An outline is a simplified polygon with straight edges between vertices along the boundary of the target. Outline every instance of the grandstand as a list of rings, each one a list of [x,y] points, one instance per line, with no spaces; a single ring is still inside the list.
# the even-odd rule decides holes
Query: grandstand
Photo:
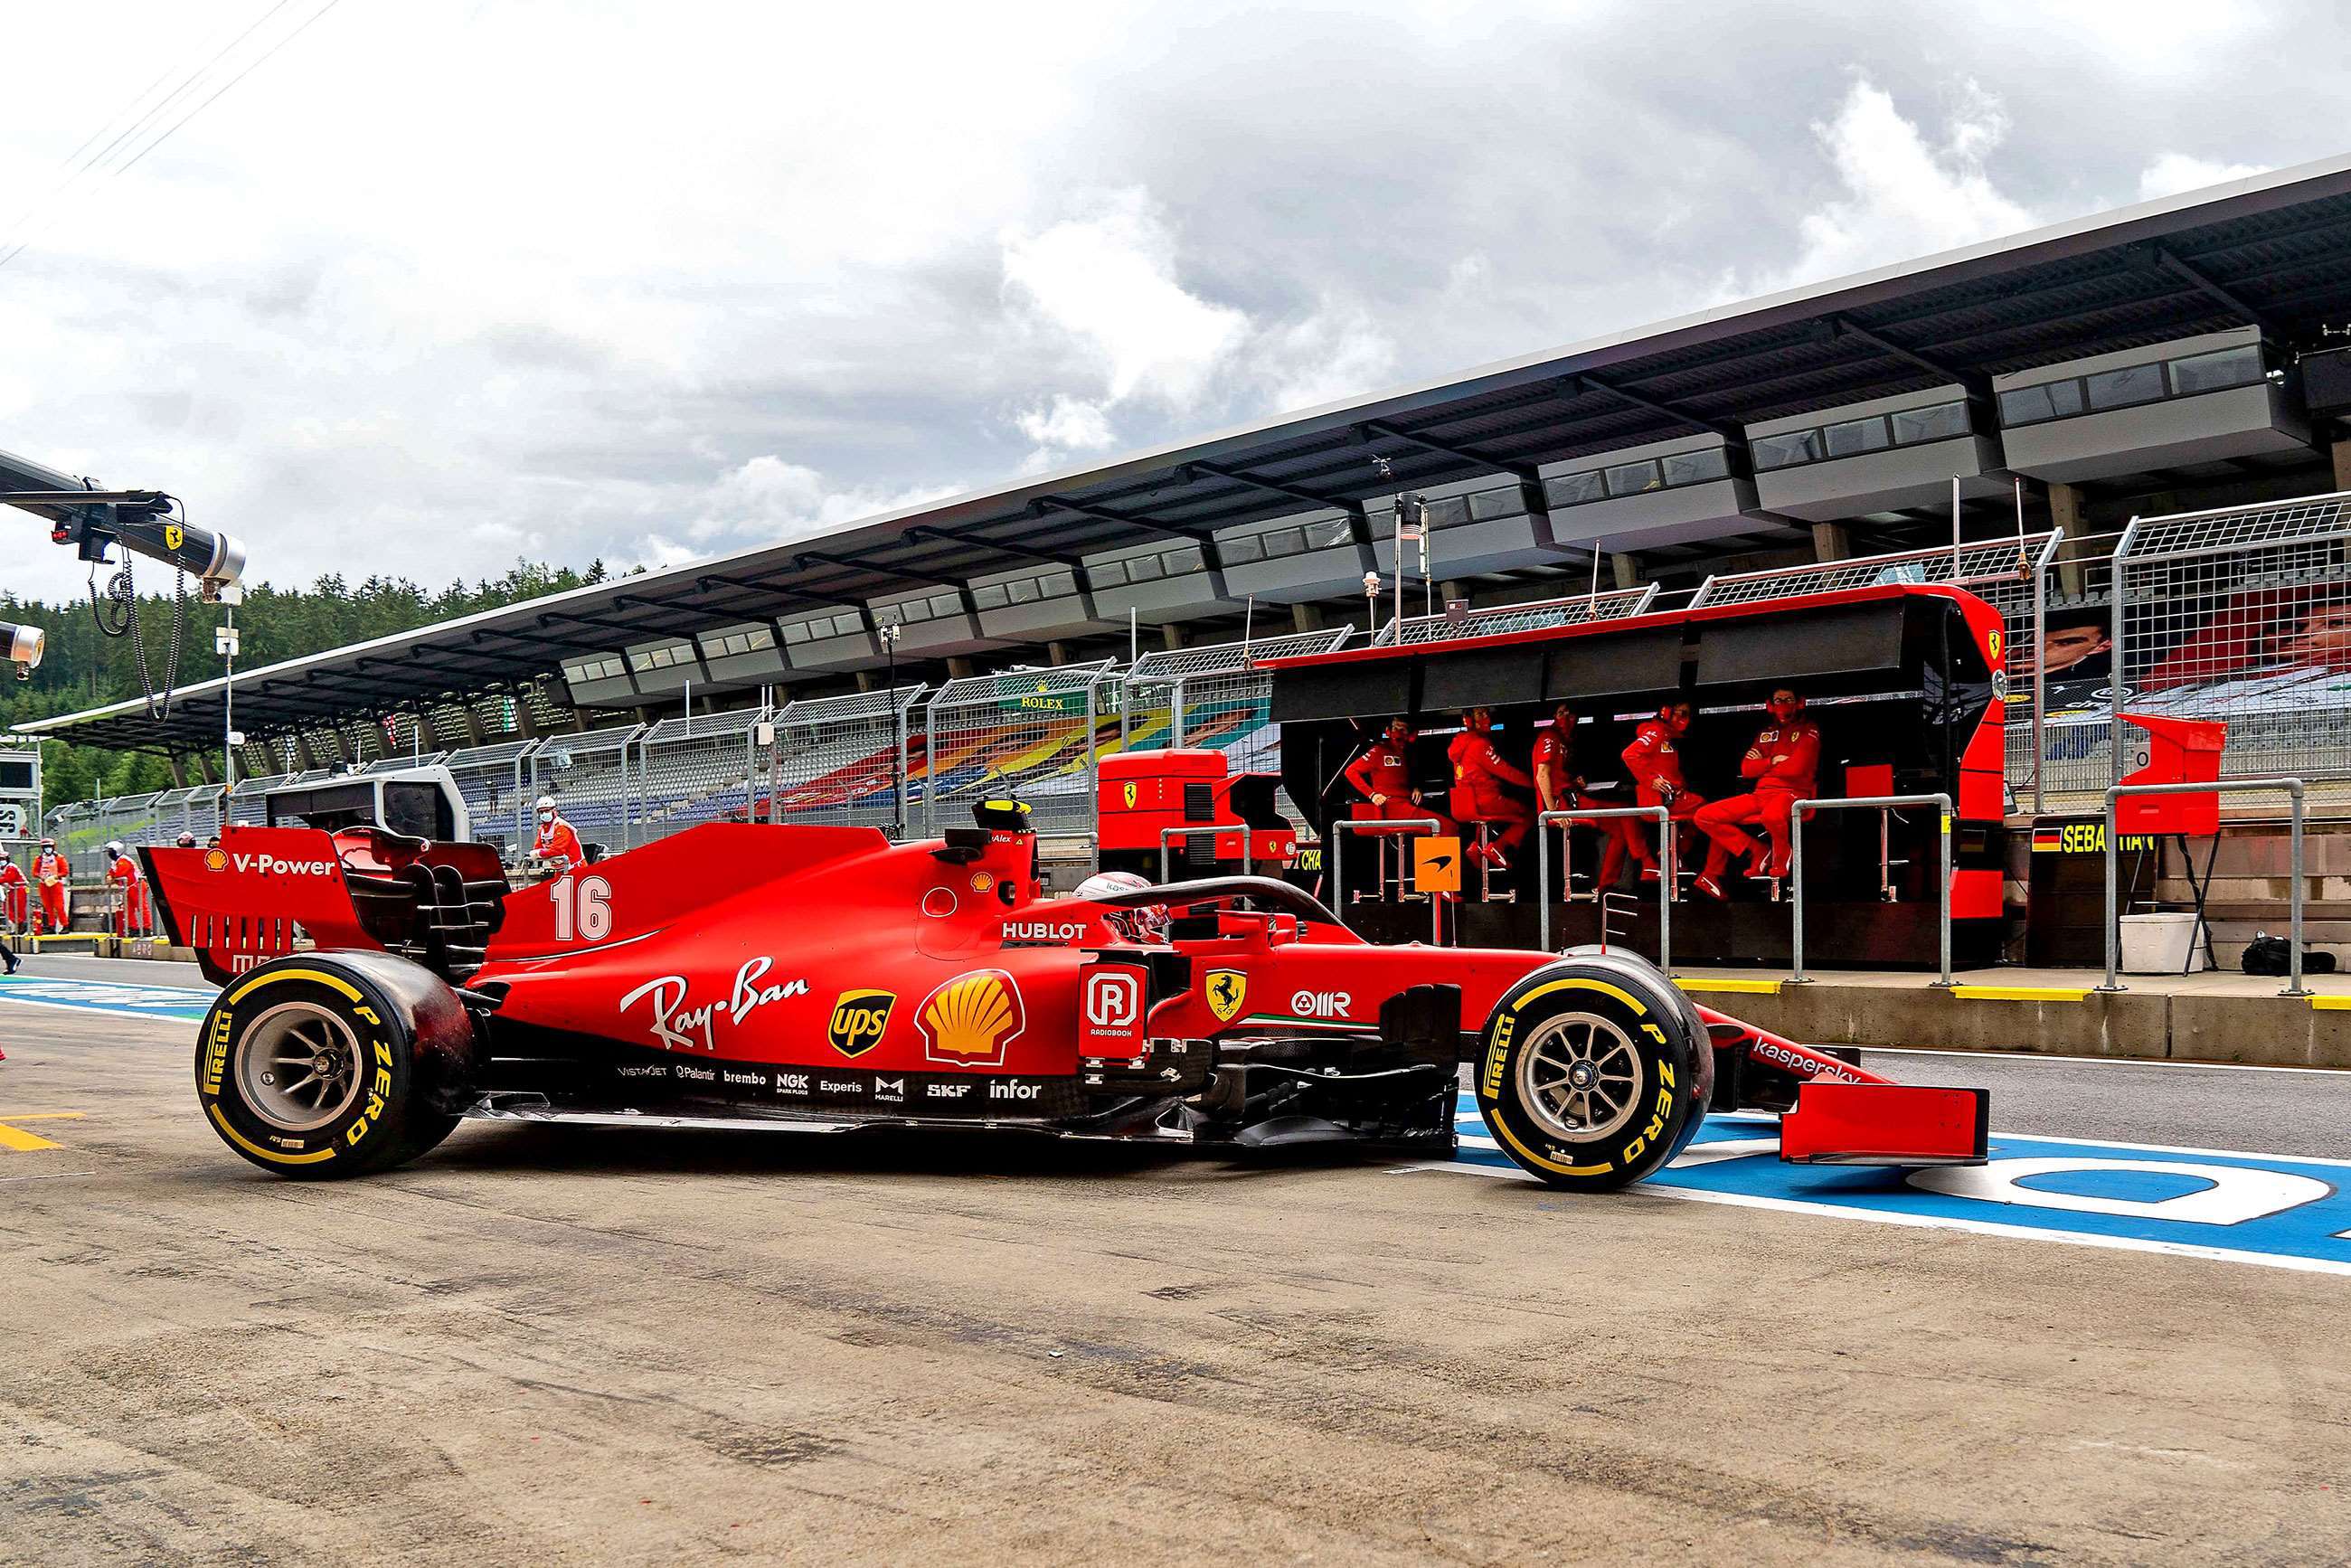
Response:
[[[2021,812],[2104,789],[2116,761],[2093,665],[2043,670],[2047,618],[2115,622],[2096,667],[2170,684],[2166,710],[2234,713],[2230,768],[2351,779],[2351,698],[2328,679],[2248,681],[2205,635],[2195,682],[2165,666],[2232,583],[2260,606],[2303,614],[2351,598],[2351,536],[2340,510],[2270,504],[2351,488],[2351,380],[2325,329],[2351,319],[2351,157],[2249,179],[1059,474],[1044,475],[722,559],[639,575],[239,674],[235,710],[249,740],[226,814],[248,821],[268,783],[436,756],[454,773],[484,833],[512,843],[537,792],[555,793],[583,836],[619,848],[705,821],[779,818],[927,828],[981,794],[1017,789],[1053,831],[1084,832],[1099,758],[1118,747],[1214,745],[1248,768],[1271,767],[1280,743],[1249,660],[1341,644],[1491,633],[1901,580],[1968,582],[2008,616],[2011,705],[2010,780]],[[172,756],[183,786],[152,797],[69,806],[53,824],[73,847],[210,830],[224,695],[216,680],[187,688],[166,718],[127,702],[20,728]],[[1397,494],[1426,502],[1432,572],[1408,575],[1402,624],[1392,618]],[[2155,530],[2133,519],[2220,514],[2241,519],[2225,553]],[[2248,630],[2232,644],[2238,664],[2283,641]]]

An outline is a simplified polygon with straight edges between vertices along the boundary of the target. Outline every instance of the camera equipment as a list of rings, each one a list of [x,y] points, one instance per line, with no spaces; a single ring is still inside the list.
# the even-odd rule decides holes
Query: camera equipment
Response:
[[[29,680],[32,669],[40,664],[44,650],[44,634],[39,628],[0,621],[0,660],[13,664],[18,680]]]

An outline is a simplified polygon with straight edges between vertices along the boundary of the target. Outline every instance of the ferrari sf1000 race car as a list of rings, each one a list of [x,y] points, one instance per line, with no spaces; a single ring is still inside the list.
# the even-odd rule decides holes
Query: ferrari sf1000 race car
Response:
[[[1439,1157],[1451,1153],[1460,1064],[1498,1145],[1534,1176],[1566,1189],[1613,1189],[1656,1170],[1686,1145],[1710,1105],[1781,1109],[1783,1158],[1881,1164],[1968,1163],[1985,1155],[1983,1092],[1894,1085],[1842,1060],[1708,1012],[1637,956],[1369,945],[1300,887],[1249,875],[1168,884],[1092,899],[1044,897],[1023,811],[997,802],[942,840],[894,845],[871,828],[713,823],[511,892],[490,846],[407,839],[382,829],[227,828],[216,848],[142,851],[172,940],[192,946],[222,990],[204,1021],[193,1061],[202,1113],[237,1154],[288,1178],[340,1177],[388,1169],[433,1149],[462,1118],[838,1133],[886,1127],[988,1129],[1244,1150],[1353,1142]]]

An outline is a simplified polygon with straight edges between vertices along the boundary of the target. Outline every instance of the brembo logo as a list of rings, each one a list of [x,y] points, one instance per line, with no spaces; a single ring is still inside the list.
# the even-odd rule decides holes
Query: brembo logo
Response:
[[[323,861],[292,862],[266,853],[258,854],[238,853],[229,858],[237,872],[257,872],[265,875],[298,876],[332,876],[337,870],[333,862]]]

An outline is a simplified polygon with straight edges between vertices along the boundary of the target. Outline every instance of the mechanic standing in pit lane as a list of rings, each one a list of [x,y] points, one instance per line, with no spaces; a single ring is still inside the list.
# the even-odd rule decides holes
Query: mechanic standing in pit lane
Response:
[[[11,856],[5,848],[0,848],[0,919],[13,931],[23,931],[27,925],[28,883],[23,870],[14,864]]]
[[[584,864],[587,858],[576,831],[559,815],[553,797],[542,795],[535,801],[538,824],[532,853],[540,863],[543,875],[558,878]]]
[[[152,928],[148,889],[137,862],[130,857],[120,840],[107,844],[108,866],[106,876],[110,891],[118,896],[115,925],[116,935],[122,936],[144,936]]]
[[[43,838],[29,873],[36,888],[37,903],[35,911],[34,932],[37,936],[46,930],[62,933],[69,929],[68,883],[71,873],[68,861],[57,851],[54,838]]]

